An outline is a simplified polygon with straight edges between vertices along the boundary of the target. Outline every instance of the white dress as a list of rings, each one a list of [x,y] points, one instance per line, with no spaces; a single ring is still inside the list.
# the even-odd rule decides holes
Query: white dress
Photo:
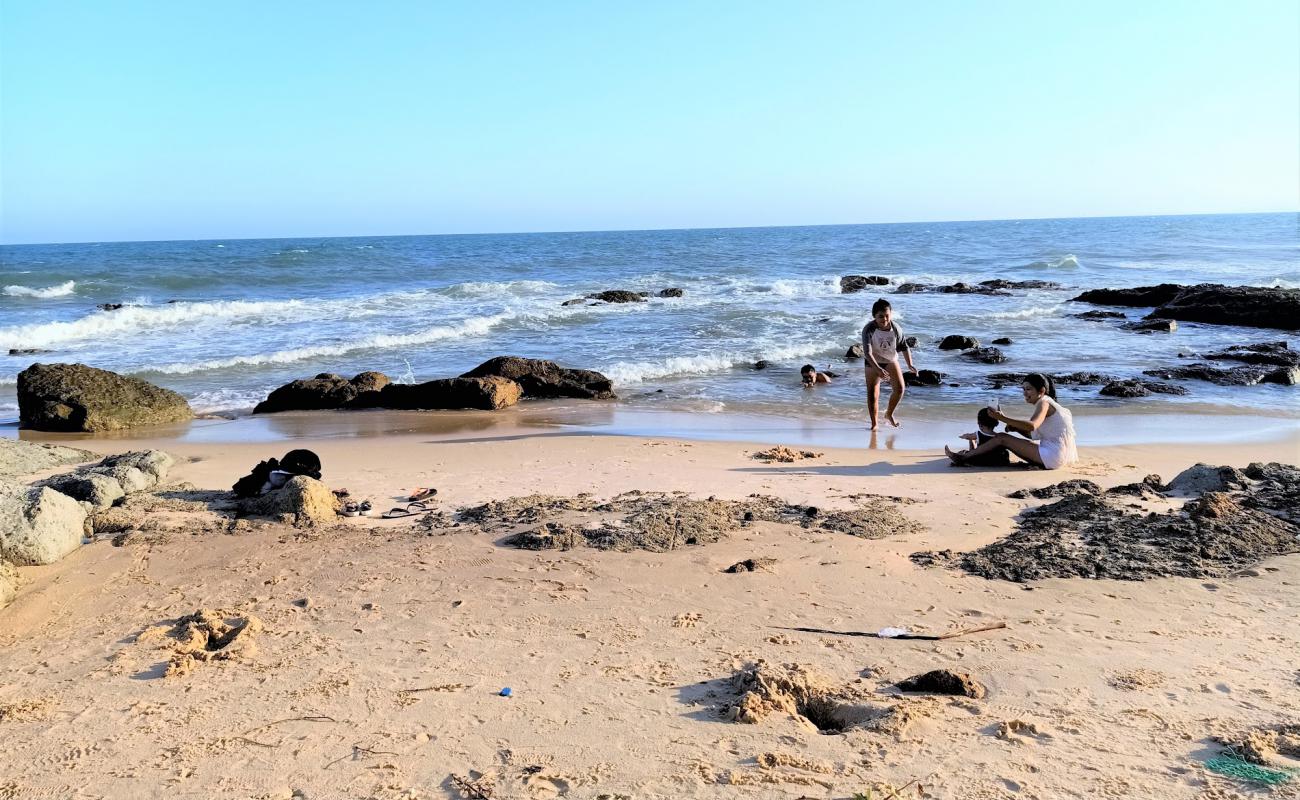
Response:
[[[1055,413],[1049,414],[1033,433],[1033,438],[1039,440],[1039,454],[1044,467],[1050,470],[1057,469],[1075,463],[1078,459],[1072,415],[1069,410],[1050,397],[1044,397],[1039,402],[1048,404]]]

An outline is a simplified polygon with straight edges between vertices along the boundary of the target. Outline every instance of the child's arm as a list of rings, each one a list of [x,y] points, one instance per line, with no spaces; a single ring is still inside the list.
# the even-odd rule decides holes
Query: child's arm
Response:
[[[969,441],[973,444],[978,441],[978,437],[976,433],[972,432],[960,434],[959,438]]]

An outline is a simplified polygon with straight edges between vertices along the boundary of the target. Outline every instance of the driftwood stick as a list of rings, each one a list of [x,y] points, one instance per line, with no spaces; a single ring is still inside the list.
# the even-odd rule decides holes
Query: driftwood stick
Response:
[[[959,629],[940,634],[904,634],[893,637],[881,637],[877,632],[863,631],[838,631],[829,629],[806,627],[787,627],[777,626],[778,629],[809,633],[844,636],[852,636],[874,638],[935,641],[944,640],[980,632],[1006,628],[1006,622],[997,622],[981,626]]]
[[[321,715],[312,715],[308,716],[291,717],[273,721],[247,730],[242,735],[246,736],[251,733],[280,724],[287,722],[296,721],[333,722],[338,722],[333,717]]]

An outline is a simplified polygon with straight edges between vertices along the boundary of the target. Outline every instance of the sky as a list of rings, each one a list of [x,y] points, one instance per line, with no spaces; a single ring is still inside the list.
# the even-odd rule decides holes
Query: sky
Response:
[[[1104,2],[806,2],[437,2],[179,2],[0,0],[0,243],[714,227],[1297,210],[1300,206],[1300,4],[1292,0]]]

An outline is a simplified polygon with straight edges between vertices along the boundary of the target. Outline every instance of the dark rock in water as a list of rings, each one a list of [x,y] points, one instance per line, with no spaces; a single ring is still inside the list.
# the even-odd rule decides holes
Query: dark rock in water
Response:
[[[684,292],[681,288],[677,288],[667,288],[660,291],[657,296],[663,298],[679,298],[684,296]]]
[[[1290,350],[1287,341],[1230,346],[1221,352],[1205,354],[1203,358],[1218,360],[1234,360],[1256,365],[1289,366],[1300,366],[1300,351]]]
[[[904,692],[955,695],[977,699],[985,697],[986,689],[968,674],[944,670],[935,670],[920,675],[914,676],[898,683],[897,688]]]
[[[894,293],[914,293],[928,291],[929,287],[925,285],[917,283],[904,283],[895,288]]]
[[[1177,322],[1170,319],[1161,319],[1149,317],[1141,321],[1129,322],[1120,325],[1123,329],[1142,333],[1157,332],[1171,333],[1177,330]]]
[[[829,317],[824,317],[817,320],[818,323],[826,323],[831,322],[831,318]]]
[[[905,372],[904,377],[905,383],[908,387],[915,386],[935,387],[941,385],[945,374],[933,370],[923,369],[916,372]]]
[[[909,349],[918,347],[918,339],[914,336],[909,336],[904,339],[904,343],[906,344]]]
[[[435,380],[413,385],[401,384],[390,384],[385,387],[378,400],[384,408],[409,410],[464,409],[498,410],[517,404],[523,392],[520,384],[510,379],[497,376],[463,377]]]
[[[860,359],[864,357],[863,345],[854,342],[847,350],[844,357],[847,359]]]
[[[1262,287],[1227,286],[1219,284],[1200,284],[1193,286],[1162,284],[1157,286],[1139,287],[1131,289],[1105,289],[1085,291],[1073,300],[1100,304],[1154,308],[1152,317],[1205,323],[1296,330],[1300,324],[1300,290]]]
[[[1085,479],[1070,479],[1059,483],[1036,489],[1022,489],[1010,493],[1008,497],[1018,499],[1038,498],[1043,499],[1068,496],[1081,493],[1096,496],[1102,495],[1102,488],[1093,481]]]
[[[1098,289],[1085,291],[1071,300],[1096,304],[1134,307],[1153,307],[1162,305],[1173,299],[1184,287],[1177,284],[1161,284],[1157,286],[1152,286],[1123,289]]]
[[[938,287],[934,290],[943,293],[974,294],[1003,296],[1009,293],[993,287],[984,285],[971,285],[961,282],[950,285]]]
[[[958,349],[963,350],[979,347],[979,340],[973,337],[957,335],[948,335],[941,340],[938,346],[940,350],[951,350]]]
[[[267,398],[254,408],[254,414],[299,410],[322,410],[352,407],[378,407],[381,391],[390,384],[390,379],[381,372],[362,372],[350,380],[336,374],[322,373],[310,379],[295,380],[272,391]]]
[[[1284,385],[1294,385],[1300,381],[1300,367],[1274,367],[1267,365],[1245,365],[1225,369],[1202,363],[1184,366],[1145,370],[1143,374],[1168,380],[1189,379],[1202,380],[1225,386],[1248,386],[1263,383],[1276,383]]]
[[[776,563],[776,559],[772,558],[752,558],[738,562],[723,570],[726,573],[734,574],[764,570]]]
[[[1170,481],[1167,487],[1167,491],[1188,494],[1201,494],[1207,492],[1219,492],[1231,490],[1245,489],[1249,485],[1247,477],[1242,471],[1230,466],[1217,466],[1203,463],[1199,463],[1182,471]]]
[[[568,300],[561,303],[562,306],[567,306],[580,305],[586,303],[586,298],[576,298]]]
[[[971,350],[965,351],[962,355],[987,364],[994,364],[1003,363],[1008,360],[1004,353],[996,347],[978,347]]]
[[[1091,320],[1127,319],[1127,316],[1121,312],[1095,310],[1071,315],[1072,317],[1082,319]],[[1073,298],[1077,300],[1080,298]]]
[[[585,299],[597,300],[608,303],[617,303],[644,302],[647,294],[642,292],[635,292],[624,290],[610,290],[586,295]]]
[[[1154,394],[1185,395],[1189,393],[1187,389],[1181,386],[1153,381],[1145,381],[1137,379],[1128,379],[1108,382],[1099,392],[1103,396],[1122,398],[1131,398],[1144,397]]]
[[[1013,344],[1013,340],[1009,338],[1005,337],[1001,337],[992,341],[992,345],[1000,345],[1005,346]]]
[[[981,281],[979,285],[995,289],[1057,289],[1062,288],[1060,284],[1055,282],[1040,280],[1012,281],[1004,279],[992,279],[990,280]]]
[[[1113,381],[1112,377],[1098,373],[1086,372],[1075,372],[1050,376],[1058,386],[1063,385],[1074,386],[1103,384]],[[993,383],[1008,384],[1021,384],[1026,376],[1026,373],[993,373],[985,378]]]
[[[841,277],[840,282],[841,293],[855,293],[860,291],[869,286],[888,285],[889,279],[883,276],[871,276],[849,275]]]
[[[95,432],[119,430],[141,426],[187,421],[194,416],[186,400],[177,393],[138,379],[78,364],[35,364],[19,373],[17,381],[20,427],[35,430],[77,432]]]
[[[1136,580],[1172,576],[1198,578],[1223,576],[1273,556],[1300,552],[1300,527],[1282,517],[1295,505],[1279,507],[1273,504],[1286,501],[1288,488],[1293,498],[1297,484],[1293,482],[1270,493],[1258,490],[1235,494],[1210,492],[1186,503],[1180,510],[1164,513],[1136,513],[1106,498],[1080,493],[1024,513],[1014,533],[996,543],[964,555],[959,563],[963,570],[980,576],[1020,582],[1055,577],[1074,577]]]
[[[495,375],[513,380],[521,384],[524,398],[550,398],[571,397],[587,399],[615,399],[612,383],[609,378],[595,371],[564,368],[552,361],[522,358],[513,356],[501,356],[489,360],[461,376],[468,378]]]
[[[105,311],[111,311],[120,310],[124,304],[120,303],[103,303],[96,306],[97,309]]]
[[[759,360],[753,364],[753,370],[763,370],[769,367],[769,362],[765,360]]]
[[[7,351],[9,356],[19,356],[47,354],[53,351],[36,348],[11,348]]]

